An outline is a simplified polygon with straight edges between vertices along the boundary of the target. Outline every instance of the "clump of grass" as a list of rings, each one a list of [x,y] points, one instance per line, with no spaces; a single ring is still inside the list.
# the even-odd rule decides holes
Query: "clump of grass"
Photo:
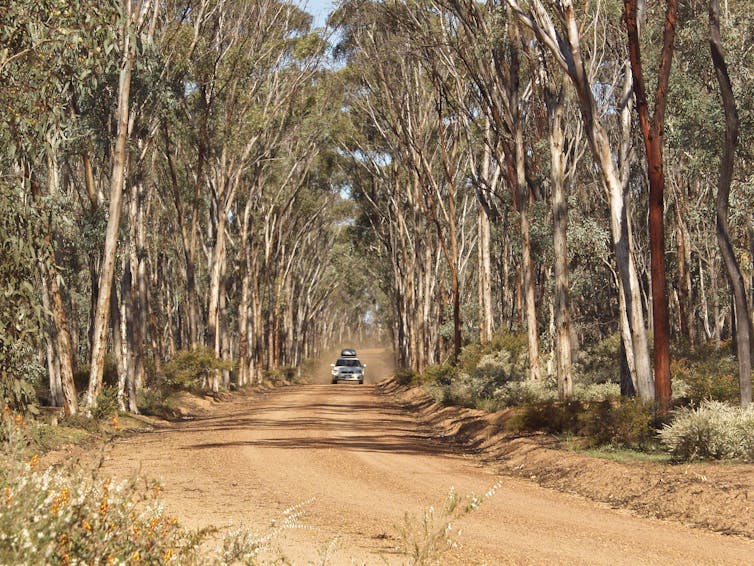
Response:
[[[425,510],[419,517],[406,513],[402,523],[395,528],[400,544],[400,550],[410,558],[411,564],[418,566],[437,563],[441,563],[440,559],[444,553],[458,546],[455,538],[461,534],[461,530],[456,528],[455,523],[461,518],[478,509],[483,502],[493,496],[500,487],[500,483],[496,483],[482,496],[471,495],[464,497],[459,496],[453,487],[449,493],[442,505],[436,509],[433,505]]]
[[[717,460],[728,459],[754,462],[754,408],[743,409],[715,401],[709,401],[696,408],[687,408],[679,410],[674,416],[673,420],[660,431],[660,439],[667,448],[675,461]]]

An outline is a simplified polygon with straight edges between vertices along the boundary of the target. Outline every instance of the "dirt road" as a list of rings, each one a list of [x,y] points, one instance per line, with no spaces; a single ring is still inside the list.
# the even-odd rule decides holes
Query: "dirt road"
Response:
[[[162,480],[167,507],[188,527],[244,523],[260,533],[267,530],[272,520],[280,520],[288,507],[303,505],[299,528],[289,529],[277,538],[277,550],[295,564],[319,563],[326,552],[331,564],[402,564],[410,561],[395,551],[397,541],[395,527],[407,512],[417,517],[430,506],[440,507],[451,486],[461,494],[481,494],[498,481],[502,487],[476,511],[453,526],[463,532],[456,539],[458,546],[443,557],[441,564],[752,564],[754,545],[750,541],[694,530],[677,524],[639,518],[568,495],[547,490],[521,479],[497,476],[494,471],[436,441],[408,413],[377,392],[369,382],[384,377],[380,352],[364,354],[370,368],[365,386],[318,384],[280,388],[264,394],[215,405],[206,417],[121,441],[109,450],[105,467],[114,477],[128,477],[136,473]]]

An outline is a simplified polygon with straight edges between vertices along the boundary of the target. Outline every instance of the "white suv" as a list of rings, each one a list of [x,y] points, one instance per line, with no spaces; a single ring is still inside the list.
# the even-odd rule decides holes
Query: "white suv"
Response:
[[[339,357],[331,367],[331,373],[332,383],[336,384],[340,381],[354,381],[363,384],[364,376],[366,365],[363,365],[359,359],[355,357]]]

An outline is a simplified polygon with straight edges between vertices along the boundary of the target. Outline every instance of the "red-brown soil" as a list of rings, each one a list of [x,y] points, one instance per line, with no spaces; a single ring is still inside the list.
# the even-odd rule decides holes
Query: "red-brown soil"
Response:
[[[498,481],[501,486],[495,495],[453,527],[462,530],[457,547],[438,560],[444,564],[751,564],[754,549],[751,508],[746,499],[752,493],[752,466],[674,466],[637,463],[623,464],[550,448],[543,438],[511,438],[500,433],[492,416],[466,410],[436,407],[417,391],[404,390],[389,382],[373,385],[389,375],[390,359],[383,350],[359,352],[369,365],[366,385],[326,385],[326,365],[313,384],[239,393],[230,400],[211,404],[192,420],[161,425],[152,432],[136,434],[107,447],[103,472],[118,478],[137,474],[162,481],[167,509],[189,527],[243,523],[262,533],[291,506],[302,505],[304,514],[296,528],[281,532],[270,556],[283,555],[294,564],[322,563],[326,553],[328,564],[403,564],[411,561],[397,552],[396,529],[406,512],[417,516],[430,506],[440,506],[449,490],[481,494]],[[744,536],[732,536],[688,526],[682,521]]]

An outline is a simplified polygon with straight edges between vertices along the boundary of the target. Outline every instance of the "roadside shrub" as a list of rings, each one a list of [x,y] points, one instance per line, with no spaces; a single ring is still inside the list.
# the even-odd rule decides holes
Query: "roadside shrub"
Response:
[[[415,384],[420,381],[420,376],[414,371],[408,368],[396,368],[394,375],[395,379],[400,385],[407,386]]]
[[[289,366],[282,367],[270,370],[266,370],[264,374],[266,379],[274,383],[289,383],[294,382],[297,376],[297,367]]]
[[[501,408],[546,402],[555,401],[557,397],[557,391],[541,382],[534,382],[527,380],[522,381],[514,381],[504,384],[495,391],[494,397],[499,409]]]
[[[512,361],[521,372],[525,372],[528,366],[528,340],[525,333],[513,333],[502,330],[495,333],[490,343],[485,346],[485,351],[488,352],[504,351],[509,353]]]
[[[674,381],[681,381],[685,386],[682,397],[686,398],[693,405],[697,406],[706,401],[719,401],[735,403],[739,400],[738,365],[728,343],[721,348],[717,348],[712,345],[706,345],[693,350],[684,350],[671,360],[671,373]]]
[[[461,530],[456,528],[457,522],[466,515],[475,511],[500,488],[500,483],[495,483],[482,497],[471,494],[465,497],[459,496],[455,489],[451,487],[448,495],[444,502],[437,509],[432,505],[418,517],[405,512],[403,522],[395,527],[396,534],[400,544],[399,548],[402,553],[408,557],[411,565],[418,566],[434,564],[441,564],[444,553],[458,546],[455,539],[461,535]]]
[[[620,348],[621,338],[619,333],[616,333],[595,344],[581,350],[574,366],[574,381],[586,385],[609,382],[620,383]]]
[[[174,358],[165,365],[163,371],[163,378],[159,386],[166,387],[170,390],[194,390],[206,387],[212,372],[232,369],[232,362],[217,358],[211,349],[204,347],[200,347],[192,350],[185,350],[177,352]]]
[[[525,404],[506,424],[506,429],[518,432],[547,432],[553,434],[576,433],[578,429],[579,416],[583,409],[583,405],[578,401],[573,401],[562,403],[552,400]]]
[[[12,462],[2,469],[4,492],[0,494],[2,509],[0,516],[0,563],[9,564],[136,563],[163,564],[170,562],[196,564],[196,548],[203,534],[189,532],[179,527],[176,519],[165,514],[160,505],[154,501],[152,487],[139,487],[134,483],[113,484],[108,480],[87,477],[83,474],[61,469],[38,470],[39,460],[35,455],[28,464]]]
[[[26,430],[26,420],[22,413],[15,413],[10,406],[5,405],[0,413],[0,449],[2,449],[2,455],[8,457],[21,455],[30,444],[30,439]]]
[[[579,400],[586,402],[602,401],[619,399],[621,395],[620,388],[620,384],[611,382],[603,383],[581,384],[581,383],[574,384],[574,397]]]
[[[92,417],[96,420],[101,420],[106,419],[118,413],[119,408],[117,396],[117,387],[104,387],[103,388],[98,398],[97,405],[92,411]]]
[[[660,438],[675,461],[686,461],[732,459],[754,462],[754,408],[743,409],[715,401],[709,401],[696,408],[681,409],[675,414],[672,422],[660,431]]]
[[[137,406],[141,414],[154,416],[170,420],[177,416],[175,410],[170,405],[168,400],[169,396],[169,392],[162,388],[151,387],[153,388],[145,388],[138,392],[137,399]]]
[[[450,385],[459,372],[457,368],[447,362],[446,364],[442,364],[430,366],[424,371],[424,381],[428,383],[435,383],[444,386]]]
[[[461,370],[470,373],[475,370],[479,363],[481,357],[486,353],[484,348],[479,344],[474,343],[464,346],[459,356],[457,367]]]
[[[608,446],[639,449],[645,448],[656,435],[653,425],[654,419],[654,410],[653,406],[638,399],[629,398],[618,401],[608,400],[589,404],[579,418],[578,430],[581,435],[585,437],[591,446]]]

